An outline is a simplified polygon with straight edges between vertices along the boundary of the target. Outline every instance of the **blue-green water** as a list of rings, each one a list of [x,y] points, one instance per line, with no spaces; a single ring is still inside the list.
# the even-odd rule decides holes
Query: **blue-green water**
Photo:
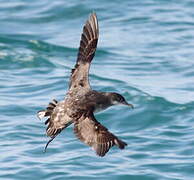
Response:
[[[165,180],[177,179],[188,180],[194,179],[194,32],[194,2],[187,0],[183,1],[169,0],[146,0],[142,1],[134,0],[95,1],[63,0],[52,1],[0,0],[0,7],[0,152],[0,179],[14,179],[18,180],[27,179],[46,179],[50,180],[67,179],[95,179],[150,180],[160,179]],[[44,146],[48,139],[45,135],[45,124],[37,119],[36,112],[46,106],[48,102],[54,98],[61,100],[66,92],[71,69],[75,63],[82,27],[89,14],[94,11],[98,14],[100,29],[100,37],[96,56],[92,64],[90,80],[94,89],[102,91],[115,91],[124,95],[129,102],[135,104],[135,109],[131,110],[121,106],[113,107],[96,115],[97,119],[119,137],[128,143],[127,149],[121,151],[113,147],[104,158],[97,157],[93,151],[75,138],[71,127],[60,134],[49,147],[47,153],[43,153]]]

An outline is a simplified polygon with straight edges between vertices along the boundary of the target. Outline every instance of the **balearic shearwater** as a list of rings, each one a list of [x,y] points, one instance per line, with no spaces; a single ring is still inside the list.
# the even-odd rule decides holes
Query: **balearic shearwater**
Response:
[[[89,82],[89,77],[88,77],[90,65],[96,51],[99,34],[98,20],[95,13],[92,13],[83,28],[83,32],[81,38],[76,64],[71,74],[69,86],[69,90],[66,95],[66,97],[63,101],[59,102],[55,100],[52,101],[45,110],[38,111],[38,116],[40,119],[44,117],[48,117],[44,124],[47,125],[46,133],[51,139],[47,143],[45,147],[45,152],[49,143],[64,129],[73,123],[74,123],[74,132],[77,137],[86,144],[90,146],[95,150],[97,155],[104,156],[108,152],[111,147],[115,145],[122,149],[128,144],[119,139],[115,135],[108,131],[108,129],[99,123],[95,118],[94,113],[105,109],[113,105],[121,104],[126,105],[133,108],[133,105],[126,102],[125,98],[121,95],[117,93],[111,92],[99,92],[91,89]]]

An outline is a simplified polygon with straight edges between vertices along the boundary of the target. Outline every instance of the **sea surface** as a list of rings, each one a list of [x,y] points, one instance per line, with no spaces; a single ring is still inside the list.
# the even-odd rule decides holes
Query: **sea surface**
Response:
[[[42,1],[38,0],[29,1],[25,0],[0,0],[0,180],[61,180],[66,179],[79,180],[96,179],[119,180],[194,180],[194,174],[194,2],[189,0],[180,1],[174,0],[111,0],[90,1],[86,0],[58,0],[54,1],[46,0]],[[82,28],[91,12],[96,12],[99,20],[100,34],[97,53],[92,63],[90,74],[92,88],[101,91],[111,91],[120,93],[136,107],[132,109],[122,106],[115,106],[96,114],[96,118],[112,132],[128,143],[127,149],[121,151],[115,147],[110,150],[104,158],[96,156],[94,151],[82,143],[75,137],[72,126],[61,133],[50,145],[46,153],[42,152],[48,139],[45,134],[45,127],[44,122],[39,120],[36,115],[37,111],[45,108],[52,99],[62,100],[67,92],[71,69],[75,64]]]

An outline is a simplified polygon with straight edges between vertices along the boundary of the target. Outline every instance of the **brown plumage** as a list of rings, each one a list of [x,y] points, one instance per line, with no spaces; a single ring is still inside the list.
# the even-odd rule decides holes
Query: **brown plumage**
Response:
[[[116,136],[109,132],[107,128],[106,128],[97,121],[94,116],[94,112],[97,112],[105,109],[113,105],[120,104],[126,105],[132,107],[132,105],[127,103],[123,96],[119,94],[110,92],[99,92],[91,89],[88,75],[91,62],[95,54],[96,49],[99,35],[99,30],[97,18],[95,13],[93,13],[86,22],[84,26],[83,31],[81,38],[76,64],[71,74],[69,86],[69,90],[64,100],[60,102],[54,100],[50,103],[46,109],[38,112],[38,116],[40,119],[44,117],[48,117],[45,123],[47,126],[46,132],[51,138],[46,145],[45,150],[50,142],[57,136],[60,132],[74,122],[74,132],[78,138],[86,144],[90,146],[95,150],[97,155],[104,156],[108,152],[111,147],[115,145],[122,149],[128,144],[118,139]]]
[[[70,87],[69,85],[70,90],[71,90],[79,86],[81,86],[85,88],[90,88],[89,81],[88,77],[90,64],[95,54],[95,50],[96,51],[99,34],[97,16],[96,18],[96,14],[92,14],[89,19],[86,23],[83,29],[83,32],[81,38],[80,45],[77,58],[76,64],[74,69],[72,69],[72,72],[70,80]]]
[[[77,137],[86,144],[90,146],[96,151],[97,155],[102,156],[104,156],[109,150],[112,146],[116,145],[121,149],[123,149],[127,144],[124,142],[118,139],[116,136],[109,132],[107,128],[106,128],[97,121],[94,116],[92,112],[89,112],[91,113],[85,116],[84,113],[81,118],[76,121],[74,127],[74,131]]]

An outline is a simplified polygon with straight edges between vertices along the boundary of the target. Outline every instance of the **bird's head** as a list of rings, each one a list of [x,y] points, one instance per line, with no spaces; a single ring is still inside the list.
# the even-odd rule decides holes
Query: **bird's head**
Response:
[[[117,93],[108,93],[108,95],[110,99],[111,104],[113,105],[117,105],[121,104],[122,105],[126,105],[132,108],[134,108],[134,106],[133,105],[128,103],[123,96]]]

